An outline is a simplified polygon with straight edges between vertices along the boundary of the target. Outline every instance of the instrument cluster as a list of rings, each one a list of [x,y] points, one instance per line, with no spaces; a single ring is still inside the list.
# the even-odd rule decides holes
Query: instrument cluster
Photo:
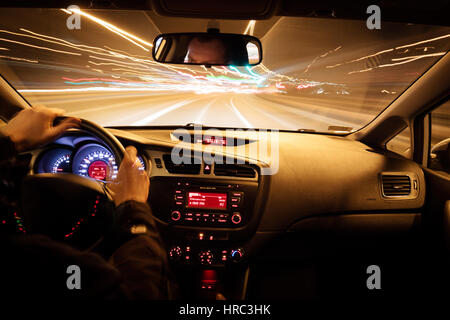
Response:
[[[63,145],[55,145],[45,150],[39,155],[34,169],[36,173],[53,173],[57,174],[66,173],[71,173],[90,178],[102,181],[111,181],[117,178],[118,170],[118,166],[115,158],[111,151],[106,147],[96,142],[88,142],[73,146]],[[141,170],[147,170],[146,163],[143,157],[139,155],[138,159],[141,165]]]

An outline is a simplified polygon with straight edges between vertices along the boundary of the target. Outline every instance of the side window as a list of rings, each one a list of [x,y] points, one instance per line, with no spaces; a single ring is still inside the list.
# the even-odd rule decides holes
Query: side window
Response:
[[[411,128],[407,127],[394,137],[386,143],[386,149],[393,152],[397,153],[405,157],[410,159],[411,157],[411,142],[410,129]]]
[[[428,161],[430,169],[442,171],[450,175],[450,100],[447,100],[446,102],[435,109],[430,114],[431,118],[430,147],[429,161]]]

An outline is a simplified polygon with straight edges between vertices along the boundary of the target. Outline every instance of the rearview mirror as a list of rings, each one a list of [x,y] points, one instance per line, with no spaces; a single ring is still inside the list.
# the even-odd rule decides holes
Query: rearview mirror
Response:
[[[259,64],[262,60],[262,51],[261,42],[255,37],[247,35],[218,33],[174,33],[170,34],[162,34],[156,37],[153,44],[153,58],[156,62],[178,64],[203,65],[210,66],[216,65],[225,66],[231,65],[238,66],[253,66]]]

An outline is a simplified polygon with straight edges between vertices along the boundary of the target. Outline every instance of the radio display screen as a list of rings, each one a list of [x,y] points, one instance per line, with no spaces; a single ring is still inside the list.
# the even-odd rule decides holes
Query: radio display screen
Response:
[[[190,208],[206,209],[223,210],[227,209],[227,193],[220,193],[198,192],[190,192],[189,190],[188,195],[187,207]]]

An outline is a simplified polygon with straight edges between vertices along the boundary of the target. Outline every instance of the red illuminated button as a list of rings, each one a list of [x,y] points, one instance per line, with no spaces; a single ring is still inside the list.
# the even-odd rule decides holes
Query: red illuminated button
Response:
[[[180,212],[178,211],[173,211],[171,214],[171,218],[173,221],[177,221],[180,220],[181,216]]]
[[[231,218],[231,221],[235,224],[239,224],[242,220],[241,215],[238,213],[234,213]]]
[[[232,197],[231,200],[232,203],[239,203],[240,201],[240,197]]]
[[[178,246],[174,247],[172,247],[169,251],[169,258],[173,260],[177,260],[181,257],[183,252],[181,248]]]
[[[207,164],[205,164],[203,171],[204,174],[210,174],[211,172],[211,165]]]
[[[201,251],[199,254],[199,259],[202,265],[203,264],[212,264],[213,260],[213,255],[210,250],[205,250],[207,251]]]

